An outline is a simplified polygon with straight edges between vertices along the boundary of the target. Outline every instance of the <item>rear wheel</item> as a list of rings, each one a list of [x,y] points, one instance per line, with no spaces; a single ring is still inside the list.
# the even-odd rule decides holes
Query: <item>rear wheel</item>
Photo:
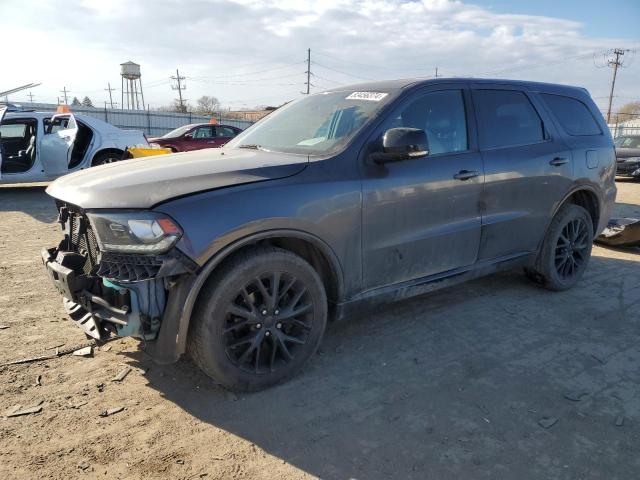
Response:
[[[108,164],[116,162],[122,160],[122,152],[108,151],[106,152],[101,152],[97,154],[94,158],[92,162],[92,166],[96,166]]]
[[[590,214],[583,208],[574,204],[565,204],[557,213],[552,221],[533,268],[526,271],[528,276],[548,289],[556,291],[566,290],[572,287],[580,280],[586,269],[591,255],[593,238],[593,224]]]
[[[266,247],[238,255],[211,277],[203,287],[192,321],[189,337],[189,349],[192,358],[204,372],[227,388],[234,390],[253,391],[269,387],[295,374],[317,349],[325,329],[327,318],[327,302],[325,290],[319,275],[306,261],[291,252],[276,248]]]

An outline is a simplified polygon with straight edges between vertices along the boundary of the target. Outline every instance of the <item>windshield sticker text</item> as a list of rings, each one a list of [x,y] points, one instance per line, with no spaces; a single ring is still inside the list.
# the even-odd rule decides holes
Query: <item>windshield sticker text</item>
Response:
[[[388,95],[388,93],[374,92],[354,92],[347,96],[345,100],[360,100],[373,101],[377,102],[380,101]]]

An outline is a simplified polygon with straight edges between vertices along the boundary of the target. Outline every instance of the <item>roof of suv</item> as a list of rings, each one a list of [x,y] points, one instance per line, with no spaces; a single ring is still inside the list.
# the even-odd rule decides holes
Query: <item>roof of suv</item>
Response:
[[[573,95],[581,95],[588,94],[585,88],[558,84],[517,80],[476,78],[468,77],[459,77],[449,78],[439,77],[430,79],[418,78],[412,78],[389,80],[367,82],[346,86],[336,87],[329,91],[340,91],[357,89],[368,90],[397,90],[441,83],[445,83],[449,84],[456,83],[491,84],[493,85],[498,84],[517,86],[531,90],[549,92],[561,93]]]

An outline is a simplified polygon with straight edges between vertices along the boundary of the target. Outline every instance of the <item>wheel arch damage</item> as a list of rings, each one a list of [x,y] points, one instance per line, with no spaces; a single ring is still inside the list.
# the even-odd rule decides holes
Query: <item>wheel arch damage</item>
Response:
[[[218,250],[196,274],[186,276],[174,285],[175,290],[169,297],[158,338],[154,343],[149,345],[149,352],[157,363],[174,363],[186,350],[187,341],[191,316],[203,286],[212,273],[240,252],[261,245],[270,245],[279,247],[297,254],[308,262],[319,274],[323,282],[329,302],[329,312],[331,316],[336,304],[342,300],[343,288],[343,272],[338,258],[329,245],[315,235],[299,230],[275,229],[252,234],[237,240]]]

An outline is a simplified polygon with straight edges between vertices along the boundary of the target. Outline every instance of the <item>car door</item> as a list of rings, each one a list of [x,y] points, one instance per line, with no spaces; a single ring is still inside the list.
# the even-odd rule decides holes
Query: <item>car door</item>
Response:
[[[216,146],[216,141],[214,128],[210,124],[205,126],[200,126],[191,131],[191,138],[188,143],[188,150],[194,150],[207,148],[211,148]]]
[[[469,92],[462,84],[432,86],[414,94],[402,102],[387,118],[371,137],[366,156],[381,148],[381,139],[387,129],[399,127],[421,128],[426,131],[430,153],[425,157],[378,165],[365,160],[362,188],[363,194],[363,269],[365,289],[404,282],[472,265],[477,259],[481,230],[480,200],[483,186],[482,161],[476,145],[474,126],[466,112],[471,108]]]
[[[3,154],[2,140],[1,135],[0,138],[0,181],[2,178],[2,152]],[[5,106],[0,106],[0,123],[1,123],[7,111],[7,107]]]
[[[482,237],[478,260],[488,260],[535,251],[545,232],[551,212],[570,188],[572,172],[572,158],[571,153],[535,95],[521,88],[500,85],[478,84],[471,87],[477,117],[479,144],[484,163],[485,179],[483,202]]]
[[[215,138],[215,147],[221,147],[237,135],[237,133],[232,127],[221,125],[214,126]]]
[[[63,175],[68,172],[73,147],[75,142],[78,131],[78,127],[75,118],[73,114],[63,114],[61,115],[55,115],[49,120],[43,137],[40,143],[40,159],[43,165],[46,175],[51,177]]]

